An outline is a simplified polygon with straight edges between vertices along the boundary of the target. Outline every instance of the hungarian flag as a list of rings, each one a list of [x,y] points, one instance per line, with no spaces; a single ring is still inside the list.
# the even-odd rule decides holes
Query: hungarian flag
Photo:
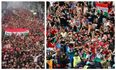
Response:
[[[10,35],[14,34],[19,35],[27,35],[29,32],[29,30],[25,28],[7,28],[9,29],[5,29],[5,35]]]
[[[97,2],[96,4],[97,10],[98,14],[99,13],[103,12],[104,14],[104,16],[108,16],[108,4],[100,3]]]

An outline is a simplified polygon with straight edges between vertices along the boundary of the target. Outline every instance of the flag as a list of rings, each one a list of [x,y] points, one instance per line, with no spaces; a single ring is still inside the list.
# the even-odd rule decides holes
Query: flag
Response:
[[[98,14],[99,13],[103,12],[104,16],[106,16],[107,18],[108,14],[108,4],[100,3],[97,2],[96,4],[97,10]]]
[[[13,34],[19,35],[23,35],[21,34],[26,35],[29,33],[29,30],[25,28],[12,28],[14,29],[9,28],[7,29],[5,29],[5,35],[9,35],[9,36]]]

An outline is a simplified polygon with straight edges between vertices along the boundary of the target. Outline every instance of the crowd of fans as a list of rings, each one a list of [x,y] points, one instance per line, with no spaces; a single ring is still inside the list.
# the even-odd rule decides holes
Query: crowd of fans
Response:
[[[3,16],[2,17],[2,68],[5,69],[11,68],[16,69],[20,69],[24,68],[29,69],[33,69],[33,68],[35,69],[44,68],[44,20],[42,18],[38,18],[39,15],[40,17],[41,13],[39,13],[40,15],[36,14],[33,14],[29,9],[23,8],[25,9],[21,8],[11,8],[13,9],[9,8],[11,9],[5,9],[4,12],[5,12]],[[10,36],[6,36],[5,33],[5,29],[7,29],[8,28],[25,28],[29,29],[29,31],[28,35],[20,35],[22,36],[13,34]]]
[[[98,10],[96,4],[97,2],[47,2],[47,34],[46,32],[47,40],[47,50],[46,54],[47,62],[47,68],[55,68],[53,69],[62,68],[75,68],[84,69],[82,68],[89,69],[111,69],[115,68],[115,58],[114,60],[115,54],[115,28],[115,23],[114,2],[110,2],[110,1],[108,2],[98,2],[99,3],[108,4],[108,12],[110,9],[110,13],[106,16],[103,11],[98,12]]]

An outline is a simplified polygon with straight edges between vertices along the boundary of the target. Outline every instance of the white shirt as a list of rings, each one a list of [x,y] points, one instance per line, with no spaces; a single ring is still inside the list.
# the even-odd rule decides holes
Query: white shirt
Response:
[[[61,32],[62,37],[66,37],[67,35],[67,33],[65,32]]]

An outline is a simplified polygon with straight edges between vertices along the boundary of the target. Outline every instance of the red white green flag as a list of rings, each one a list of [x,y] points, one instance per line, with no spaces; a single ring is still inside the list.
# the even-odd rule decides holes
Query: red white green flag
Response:
[[[104,16],[108,16],[108,4],[100,3],[97,2],[96,5],[98,12],[99,13],[102,11],[104,14]]]
[[[5,30],[5,35],[12,35],[13,34],[20,35],[24,34],[22,35],[27,35],[29,32],[29,30],[25,28],[12,28],[14,29],[9,28]]]

